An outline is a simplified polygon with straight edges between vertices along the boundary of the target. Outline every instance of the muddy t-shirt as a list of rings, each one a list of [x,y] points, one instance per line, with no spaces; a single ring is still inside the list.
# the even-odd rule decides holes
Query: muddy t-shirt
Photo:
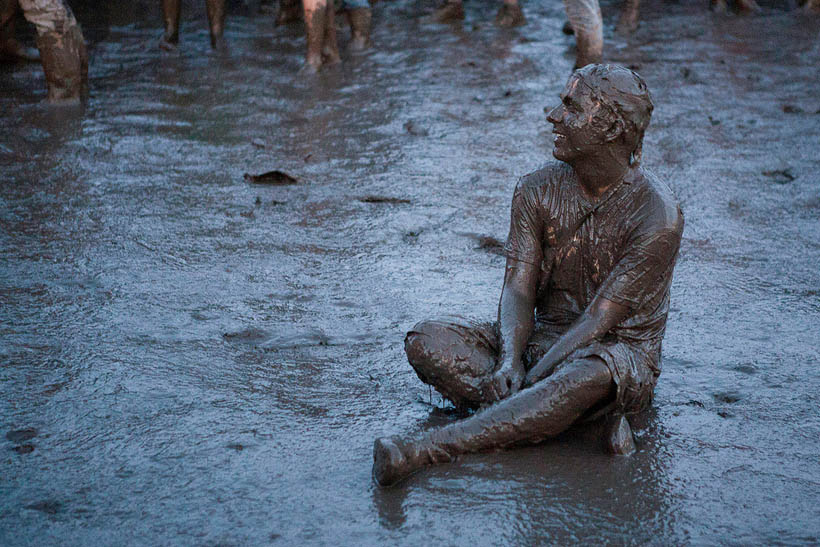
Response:
[[[509,237],[504,250],[509,258],[539,266],[541,271],[536,300],[536,317],[539,324],[565,329],[577,318],[597,295],[630,308],[631,314],[606,335],[628,342],[659,340],[663,336],[669,305],[669,288],[683,228],[683,216],[671,190],[651,173],[642,169],[632,170],[623,182],[606,193],[594,204],[584,197],[572,167],[562,162],[554,162],[520,179],[513,196]]]

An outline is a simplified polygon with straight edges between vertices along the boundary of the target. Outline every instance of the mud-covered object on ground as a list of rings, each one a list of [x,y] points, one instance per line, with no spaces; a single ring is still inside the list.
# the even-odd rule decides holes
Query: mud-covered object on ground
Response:
[[[645,2],[635,35],[606,41],[605,59],[639,67],[658,105],[645,141],[644,165],[672,185],[687,214],[663,351],[663,372],[647,422],[636,429],[637,452],[629,458],[614,458],[601,452],[597,439],[574,437],[498,454],[478,455],[428,470],[389,492],[370,484],[373,437],[409,433],[452,422],[405,362],[402,336],[418,319],[447,313],[492,318],[498,302],[505,258],[478,248],[473,233],[505,239],[514,182],[551,156],[551,137],[542,108],[555,105],[574,61],[573,38],[560,34],[565,15],[561,3],[525,3],[527,25],[503,31],[489,21],[493,5],[466,1],[463,26],[426,25],[421,19],[434,5],[401,0],[375,4],[371,51],[309,80],[294,77],[305,57],[302,29],[273,26],[272,16],[253,16],[230,2],[225,32],[230,51],[213,54],[202,1],[184,2],[183,47],[170,56],[156,47],[162,17],[157,1],[72,2],[90,47],[90,100],[82,118],[45,109],[42,69],[37,65],[0,66],[0,423],[0,544],[116,543],[253,544],[275,543],[421,544],[642,543],[815,543],[818,536],[818,325],[820,173],[816,22],[764,2],[769,11],[750,18],[713,15],[696,3]],[[241,176],[273,168],[297,175],[304,184],[266,187],[248,184]],[[409,135],[402,125],[411,118],[430,130],[427,137]],[[780,184],[762,172],[788,169],[795,179]],[[621,2],[602,5],[608,33]],[[36,438],[12,442],[7,432],[36,429]],[[362,203],[368,195],[405,199],[410,203]],[[24,455],[13,449],[27,443],[36,448]],[[784,104],[804,113],[783,113]]]

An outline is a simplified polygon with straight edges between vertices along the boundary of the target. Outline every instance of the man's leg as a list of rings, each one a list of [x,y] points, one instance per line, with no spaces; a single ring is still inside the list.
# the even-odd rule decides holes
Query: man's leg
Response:
[[[17,0],[0,0],[0,61],[26,61],[33,62],[41,60],[37,50],[33,48],[25,46],[16,39],[15,32],[15,21],[19,7]]]
[[[206,0],[206,6],[209,23],[210,37],[212,48],[217,49],[223,45],[223,38],[225,15],[225,0]]]
[[[370,35],[372,16],[372,12],[368,0],[344,0],[343,4],[348,22],[351,29],[351,40],[348,46],[349,51],[361,51],[365,49],[369,46]]]
[[[436,9],[433,14],[433,19],[438,22],[443,23],[447,23],[459,20],[463,20],[465,17],[462,0],[446,0],[445,3]]]
[[[636,30],[638,26],[639,11],[640,5],[640,0],[626,0],[622,9],[617,26],[617,32],[624,35],[628,35]]]
[[[419,322],[405,337],[405,349],[409,362],[423,382],[429,384],[457,406],[475,408],[488,401],[483,396],[482,389],[484,381],[495,371],[497,364],[498,340],[493,324],[472,322],[462,318],[445,318]]]
[[[53,103],[78,103],[87,90],[88,59],[85,42],[79,26],[71,10],[65,5],[64,0],[19,0],[25,18],[36,27],[38,35],[36,41],[40,53],[48,88],[48,100]]]
[[[509,28],[522,25],[526,22],[522,11],[517,0],[504,0],[495,18],[495,23],[499,26]]]
[[[164,33],[159,44],[162,49],[171,51],[175,49],[179,40],[179,27],[181,7],[181,0],[162,0],[162,6],[164,29]]]
[[[601,62],[603,46],[602,18],[598,0],[564,0],[567,16],[575,35],[578,50],[575,68],[580,68],[588,64]]]
[[[328,3],[332,4],[332,0],[303,0],[303,7],[307,41],[307,49],[304,70],[311,72],[318,72],[322,64],[322,51],[325,35],[326,16],[328,8]]]
[[[378,484],[387,487],[426,465],[451,461],[457,455],[500,448],[519,443],[535,443],[563,432],[590,408],[612,397],[614,388],[612,376],[606,364],[600,358],[590,357],[564,364],[551,376],[465,419],[427,433],[417,440],[404,440],[392,438],[384,438],[375,440],[373,475]]]

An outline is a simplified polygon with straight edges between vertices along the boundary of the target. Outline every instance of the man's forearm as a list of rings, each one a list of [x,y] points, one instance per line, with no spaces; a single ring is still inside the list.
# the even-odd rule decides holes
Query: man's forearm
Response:
[[[625,318],[629,311],[626,307],[601,298],[596,300],[566,332],[560,337],[556,341],[547,352],[529,372],[526,378],[525,384],[532,384],[548,376],[556,366],[566,359],[571,353],[596,339],[601,337]]]
[[[534,282],[527,273],[513,267],[508,269],[508,273],[499,303],[498,316],[499,331],[501,340],[500,362],[501,368],[512,367],[523,375],[524,371],[521,358],[534,327]]]

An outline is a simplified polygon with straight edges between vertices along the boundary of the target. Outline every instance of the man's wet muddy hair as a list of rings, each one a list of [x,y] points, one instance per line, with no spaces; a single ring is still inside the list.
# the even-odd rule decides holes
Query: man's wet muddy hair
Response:
[[[629,162],[631,166],[639,166],[642,155],[642,144],[645,131],[649,124],[654,106],[646,83],[637,73],[627,68],[617,65],[591,64],[575,71],[574,75],[590,90],[595,100],[606,106],[616,116],[623,122],[625,129],[635,133],[636,144],[631,154]]]

